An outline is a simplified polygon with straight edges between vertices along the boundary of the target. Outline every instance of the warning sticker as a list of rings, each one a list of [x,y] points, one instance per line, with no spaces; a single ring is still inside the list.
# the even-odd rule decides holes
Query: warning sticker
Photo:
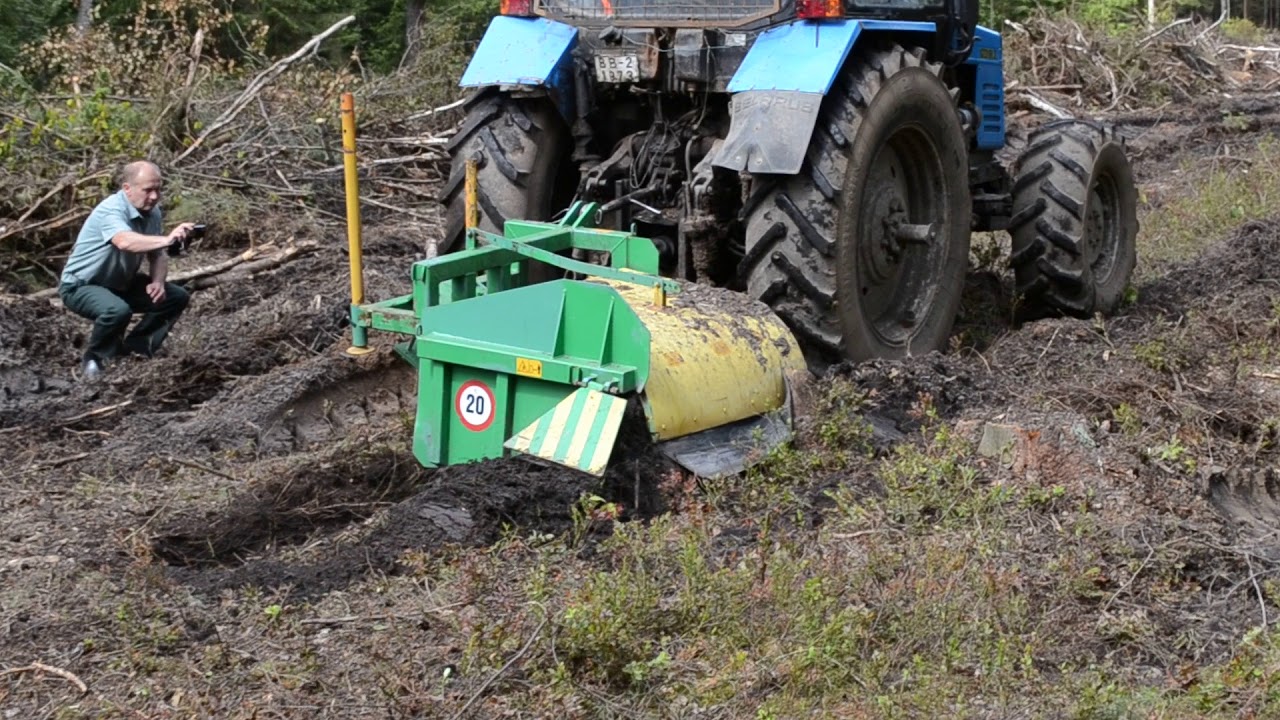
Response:
[[[488,428],[493,421],[495,400],[492,390],[483,383],[478,381],[468,381],[459,388],[455,401],[455,410],[463,426],[470,430],[479,432]]]
[[[516,372],[518,375],[536,378],[543,378],[543,368],[542,361],[518,357],[516,360]]]

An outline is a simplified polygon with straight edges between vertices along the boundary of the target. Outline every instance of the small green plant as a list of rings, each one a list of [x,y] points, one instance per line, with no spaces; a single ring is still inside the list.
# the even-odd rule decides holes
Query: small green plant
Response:
[[[641,685],[659,676],[671,666],[671,657],[664,649],[656,657],[643,662],[633,661],[623,666],[623,671],[633,685]]]
[[[1186,452],[1186,448],[1175,438],[1168,443],[1163,444],[1154,448],[1155,455],[1161,460],[1171,462],[1176,462],[1181,459]]]
[[[1183,362],[1169,342],[1162,338],[1157,338],[1134,346],[1134,354],[1135,358],[1152,369],[1161,372],[1177,372],[1183,369]]]
[[[1162,462],[1179,465],[1189,473],[1194,473],[1198,464],[1188,448],[1175,436],[1167,442],[1152,448],[1150,452],[1151,456]]]
[[[883,462],[879,474],[886,490],[883,507],[895,521],[911,527],[928,528],[937,525],[949,526],[966,525],[979,515],[987,522],[997,522],[998,513],[992,512],[1013,498],[1006,487],[982,484],[977,468],[969,462],[970,444],[946,426],[941,425],[931,431],[926,431],[928,440],[924,446],[907,445],[896,447],[894,455]]]
[[[1060,500],[1066,496],[1066,489],[1058,484],[1047,488],[1036,486],[1029,488],[1023,493],[1021,501],[1024,506],[1033,509],[1048,510],[1058,505]]]
[[[1248,116],[1243,114],[1226,111],[1223,114],[1222,125],[1225,130],[1232,132],[1244,132],[1250,129],[1254,121]]]
[[[1113,418],[1120,432],[1128,436],[1136,436],[1141,432],[1143,424],[1140,416],[1138,412],[1133,406],[1126,402],[1121,402],[1113,411]]]
[[[619,504],[607,501],[595,494],[584,495],[571,508],[572,527],[570,544],[574,547],[580,546],[590,531],[601,523],[614,521],[621,515],[622,509]]]

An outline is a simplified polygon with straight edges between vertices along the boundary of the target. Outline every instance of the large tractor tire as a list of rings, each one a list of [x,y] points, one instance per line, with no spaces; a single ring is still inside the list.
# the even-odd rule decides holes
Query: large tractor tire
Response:
[[[462,126],[447,147],[451,160],[450,175],[443,194],[446,211],[446,233],[439,250],[442,254],[462,249],[465,232],[465,167],[467,158],[478,159],[478,183],[479,229],[501,235],[506,219],[548,221],[556,210],[557,179],[562,159],[566,157],[567,134],[563,122],[549,102],[542,100],[520,100],[489,90],[472,97]]]
[[[1136,188],[1123,141],[1111,129],[1093,122],[1074,120],[1053,121],[1033,133],[1017,164],[1011,223],[1012,253],[1010,262],[1015,271],[1016,290],[1022,299],[1021,315],[1030,318],[1059,313],[1084,318],[1113,312],[1122,300],[1136,263]]]
[[[840,359],[899,358],[945,348],[958,309],[968,264],[971,216],[966,143],[952,95],[940,78],[942,65],[926,62],[924,49],[895,46],[866,53],[826,95],[801,174],[759,181],[745,205],[746,253],[739,269],[751,295],[775,308],[818,364]],[[905,230],[931,227],[931,237],[904,238]]]

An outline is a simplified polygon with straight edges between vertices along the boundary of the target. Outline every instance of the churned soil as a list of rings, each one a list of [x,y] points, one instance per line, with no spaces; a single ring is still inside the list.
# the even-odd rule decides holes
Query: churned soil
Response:
[[[77,360],[89,326],[52,299],[0,298],[0,607],[0,667],[54,654],[87,676],[96,673],[74,649],[113,612],[113,588],[141,585],[188,623],[173,644],[209,648],[219,633],[209,609],[246,586],[291,601],[342,603],[353,583],[399,573],[410,563],[492,545],[508,534],[558,534],[574,526],[573,504],[586,492],[620,503],[625,517],[641,518],[668,507],[659,490],[673,471],[630,428],[615,459],[622,470],[604,479],[515,459],[435,470],[421,468],[410,451],[416,392],[415,372],[391,351],[394,338],[375,337],[375,354],[347,357],[347,264],[341,231],[328,231],[315,251],[277,268],[199,290],[160,358],[119,362],[97,385],[80,382]],[[910,438],[932,412],[978,439],[991,424],[1011,429],[1017,452],[991,461],[993,478],[1045,485],[1089,484],[1118,535],[1136,526],[1167,534],[1161,516],[1233,542],[1271,534],[1280,523],[1275,457],[1280,375],[1266,370],[1280,341],[1280,219],[1229,228],[1206,252],[1139,287],[1136,300],[1107,322],[1053,318],[1015,327],[1007,311],[1009,279],[986,269],[972,273],[953,351],[908,360],[836,366],[810,383],[814,395],[834,381],[852,381],[865,401],[850,411],[870,421],[881,452]],[[422,245],[399,228],[382,231],[368,228],[366,278],[371,299],[408,293],[408,268]],[[1141,159],[1139,182],[1155,185],[1167,153],[1206,135],[1192,111],[1185,125],[1138,117],[1124,129]],[[1162,619],[1171,629],[1201,611],[1212,612],[1225,640],[1257,610],[1256,602],[1239,594],[1225,606],[1166,609]],[[1204,552],[1203,577],[1245,573],[1240,556]],[[13,690],[16,707],[45,707],[47,690]],[[1170,449],[1196,445],[1211,460],[1192,469]],[[802,401],[798,423],[802,437],[823,421]],[[439,637],[442,657],[458,658],[457,638]],[[98,686],[129,685],[104,670],[93,677]],[[814,493],[829,485],[869,478],[815,478]],[[195,264],[224,259],[212,250],[180,261]]]

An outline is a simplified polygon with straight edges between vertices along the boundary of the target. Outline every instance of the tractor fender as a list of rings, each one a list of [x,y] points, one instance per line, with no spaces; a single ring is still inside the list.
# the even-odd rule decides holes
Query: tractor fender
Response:
[[[921,33],[925,43],[937,31],[933,22],[850,19],[815,21],[799,20],[769,29],[758,36],[727,86],[732,95],[730,131],[713,164],[728,169],[756,173],[795,174],[800,171],[819,112],[822,98],[828,92],[854,46],[864,33]]]
[[[572,118],[575,98],[572,68],[572,53],[578,41],[578,29],[570,25],[543,18],[496,16],[491,22],[458,84],[462,87],[475,87],[513,85],[545,88],[560,112],[567,119]]]
[[[975,30],[973,47],[966,64],[974,68],[973,76],[975,85],[973,91],[974,101],[981,114],[981,122],[977,129],[975,140],[976,147],[985,150],[998,150],[1004,146],[1006,137],[1006,114],[1003,69],[1003,56],[1002,39],[999,33],[979,25]]]

